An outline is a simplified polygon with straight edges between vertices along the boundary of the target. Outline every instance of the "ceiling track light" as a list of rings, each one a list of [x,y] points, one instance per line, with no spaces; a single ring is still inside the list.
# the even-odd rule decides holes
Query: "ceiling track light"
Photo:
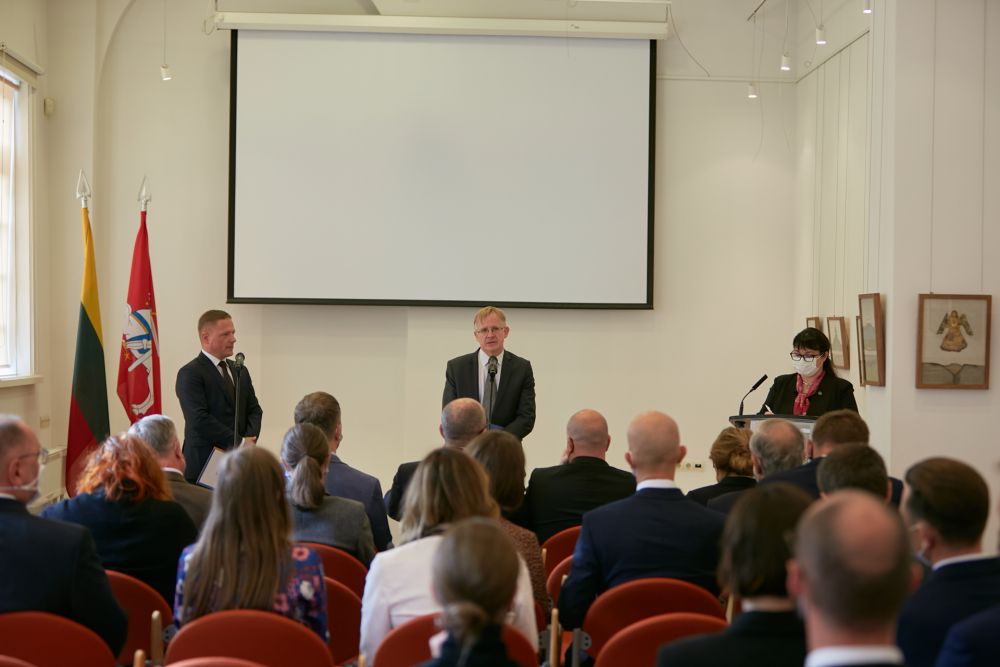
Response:
[[[822,25],[818,25],[815,31],[815,43],[822,46],[827,44],[827,41],[825,33],[825,27]]]
[[[790,56],[787,52],[782,55],[780,65],[780,71],[791,71],[791,60]]]
[[[757,85],[752,82],[748,84],[748,91],[747,95],[748,99],[758,99],[758,92]]]
[[[863,4],[862,13],[865,14],[872,14],[872,0],[864,0]]]

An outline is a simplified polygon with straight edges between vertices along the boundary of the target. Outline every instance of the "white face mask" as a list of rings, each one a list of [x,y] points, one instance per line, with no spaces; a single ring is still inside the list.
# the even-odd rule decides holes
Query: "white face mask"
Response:
[[[799,361],[792,360],[792,365],[796,373],[797,373],[804,377],[811,377],[818,373],[820,369],[816,363],[816,359],[809,361],[804,360],[797,360]]]

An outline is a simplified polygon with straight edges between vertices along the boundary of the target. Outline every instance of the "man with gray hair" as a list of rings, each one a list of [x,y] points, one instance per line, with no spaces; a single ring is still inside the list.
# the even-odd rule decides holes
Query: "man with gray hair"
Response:
[[[462,450],[477,436],[485,431],[487,427],[485,412],[482,405],[476,400],[469,398],[459,398],[447,403],[442,411],[439,432],[444,441],[442,446]],[[402,463],[398,468],[391,486],[384,499],[388,516],[398,521],[401,517],[402,501],[408,484],[420,461]]]
[[[791,422],[781,419],[770,419],[763,422],[750,439],[751,460],[755,477],[759,482],[777,473],[802,466],[805,446],[805,440],[801,431]],[[716,497],[708,502],[708,508],[727,514],[740,496],[740,492],[733,492]]]
[[[210,490],[186,481],[184,474],[186,463],[175,425],[171,419],[163,415],[149,415],[132,424],[128,432],[140,439],[152,450],[164,474],[175,500],[184,508],[199,531],[204,523],[210,509],[212,494]]]

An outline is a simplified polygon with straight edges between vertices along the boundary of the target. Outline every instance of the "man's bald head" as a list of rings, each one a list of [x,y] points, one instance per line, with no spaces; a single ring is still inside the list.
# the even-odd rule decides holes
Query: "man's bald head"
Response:
[[[672,479],[676,466],[684,456],[685,448],[681,446],[678,427],[674,419],[661,412],[651,411],[640,414],[631,421],[627,432],[628,444],[627,461],[635,472],[637,479],[655,477]]]
[[[610,438],[607,421],[600,413],[592,409],[583,409],[572,415],[567,425],[567,447],[570,451],[570,458],[577,456],[588,456],[604,458],[610,443]]]
[[[461,449],[479,434],[486,430],[487,424],[484,410],[480,403],[470,398],[458,398],[448,403],[442,411],[441,418],[440,430],[445,446]]]
[[[765,421],[751,437],[750,448],[754,466],[754,472],[759,480],[776,472],[792,469],[803,463],[804,449],[804,438],[800,430],[791,422],[780,419],[770,419]]]

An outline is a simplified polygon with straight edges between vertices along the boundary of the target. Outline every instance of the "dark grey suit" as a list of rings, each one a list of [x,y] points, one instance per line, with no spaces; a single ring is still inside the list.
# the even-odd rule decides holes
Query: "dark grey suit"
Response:
[[[182,474],[174,471],[163,471],[175,501],[183,507],[190,517],[196,528],[200,531],[210,510],[212,495],[211,491],[201,486],[187,482]]]
[[[511,433],[522,439],[532,431],[535,420],[535,396],[533,372],[530,362],[504,350],[499,382],[494,401],[491,424]],[[451,359],[447,364],[445,385],[443,394],[442,407],[457,398],[470,398],[480,401],[478,351]]]

